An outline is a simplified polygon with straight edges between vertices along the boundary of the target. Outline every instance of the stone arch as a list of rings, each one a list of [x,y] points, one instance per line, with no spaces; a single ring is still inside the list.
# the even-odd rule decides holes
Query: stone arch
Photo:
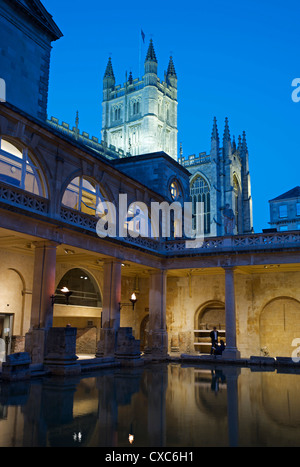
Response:
[[[0,171],[1,177],[0,179],[9,184],[18,187],[36,195],[48,199],[49,197],[50,189],[48,177],[45,162],[41,163],[41,156],[37,157],[34,151],[28,146],[17,138],[5,135],[0,135]]]
[[[300,334],[300,302],[295,298],[287,296],[279,296],[266,303],[262,309],[259,318],[259,334],[260,350],[261,354],[274,357],[278,356],[291,357],[294,349],[292,343],[294,339],[299,338]]]
[[[99,209],[105,211],[105,202],[109,201],[108,197],[101,183],[98,182],[95,178],[82,174],[81,172],[75,171],[64,183],[61,190],[59,204],[63,206],[95,216]],[[99,207],[99,203],[104,205]]]
[[[78,274],[88,278],[90,280],[91,284],[95,290],[99,295],[99,300],[101,303],[97,306],[102,306],[102,294],[101,286],[100,285],[94,274],[84,267],[79,266],[77,267],[71,266],[73,267],[70,267],[61,274],[57,281],[56,290],[56,294],[59,294],[61,285],[63,287],[65,286],[69,288],[68,285],[67,281],[70,280],[68,277],[69,276],[71,271],[78,270]],[[66,281],[63,280],[67,277]],[[85,279],[82,280],[85,281]],[[63,294],[62,297],[63,299]]]
[[[225,329],[225,305],[222,301],[216,300],[210,300],[201,305],[196,311],[194,319],[194,323],[195,329],[201,329],[201,327],[204,329],[212,329],[213,325],[220,329]]]
[[[196,311],[194,318],[194,346],[195,350],[201,353],[209,353],[211,350],[211,345],[210,332],[215,326],[219,333],[219,343],[221,339],[226,343],[225,334],[225,305],[222,301],[216,300],[210,300],[201,305]]]

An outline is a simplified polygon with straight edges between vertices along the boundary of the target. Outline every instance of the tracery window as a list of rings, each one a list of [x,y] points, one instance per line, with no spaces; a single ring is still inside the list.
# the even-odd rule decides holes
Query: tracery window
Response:
[[[18,148],[13,144],[6,140],[0,137],[0,180],[8,184],[16,186],[22,189],[42,197],[47,197],[47,190],[43,175],[37,164],[29,154],[27,148]]]
[[[196,203],[203,203],[203,222],[204,234],[210,233],[210,218],[211,214],[210,209],[210,189],[208,184],[204,178],[199,175],[192,181],[190,188],[190,194],[192,203],[193,223],[193,229],[199,231],[201,223],[201,217],[202,213],[197,213],[196,207]]]
[[[105,203],[106,199],[104,193],[100,187],[97,183],[82,176],[80,176],[75,178],[70,182],[65,191],[62,200],[62,205],[78,210],[87,214],[96,216],[104,212],[105,208]]]

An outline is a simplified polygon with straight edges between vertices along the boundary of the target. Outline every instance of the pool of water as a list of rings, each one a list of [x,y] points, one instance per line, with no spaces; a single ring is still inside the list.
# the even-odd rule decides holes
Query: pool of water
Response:
[[[300,373],[269,371],[254,371],[245,367],[185,365],[171,363],[147,365],[139,368],[102,370],[82,377],[66,378],[46,377],[25,382],[0,384],[0,447],[7,447],[162,447],[216,447],[239,446],[251,447],[264,446],[285,446],[300,447]]]

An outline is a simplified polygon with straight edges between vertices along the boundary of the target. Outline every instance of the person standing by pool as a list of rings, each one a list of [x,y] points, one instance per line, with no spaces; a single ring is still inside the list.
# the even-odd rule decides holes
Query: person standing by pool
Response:
[[[213,354],[215,349],[218,344],[218,332],[216,327],[215,326],[211,332],[210,331],[211,345],[211,354]]]

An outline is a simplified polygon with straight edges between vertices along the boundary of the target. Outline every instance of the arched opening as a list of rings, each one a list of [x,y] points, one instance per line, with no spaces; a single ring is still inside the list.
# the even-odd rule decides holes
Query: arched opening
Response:
[[[128,235],[133,237],[137,237],[139,236],[147,238],[158,238],[159,234],[159,226],[156,225],[156,223],[151,221],[151,217],[146,204],[142,202],[137,201],[129,205],[127,213],[125,213],[124,224],[123,226]]]
[[[294,344],[294,339],[299,339],[300,333],[300,302],[290,297],[279,297],[274,299],[265,305],[260,315],[259,323],[260,343],[260,351],[261,355],[274,357],[278,356],[285,357],[291,357],[296,348]]]
[[[78,268],[74,268],[66,272],[59,282],[56,289],[55,296],[55,302],[53,314],[53,327],[63,327],[70,325],[77,328],[76,350],[77,354],[95,354],[97,342],[101,326],[102,300],[100,291],[96,281],[92,275],[84,269]],[[61,291],[62,287],[67,287],[71,293],[67,305],[65,296]]]
[[[234,194],[233,207],[235,218],[236,233],[240,233],[241,231],[240,220],[241,222],[241,191],[239,183],[237,178],[235,174],[233,177],[233,192]]]
[[[192,180],[190,187],[190,195],[192,204],[193,224],[193,230],[201,231],[200,225],[201,227],[203,224],[204,234],[210,233],[210,220],[211,216],[210,197],[210,189],[208,183],[202,176],[198,175]],[[202,203],[203,208],[203,212],[199,213],[197,209],[197,203]],[[201,217],[203,214],[203,222]]]
[[[218,301],[210,301],[199,307],[195,314],[194,325],[195,325],[194,334],[194,346],[195,350],[201,353],[210,353],[211,348],[211,344],[210,333],[215,326],[218,330],[219,338],[219,343],[221,339],[226,343],[225,322],[225,303]]]
[[[45,180],[42,172],[32,155],[30,155],[27,148],[18,147],[2,137],[0,137],[0,181],[45,198],[48,197]]]
[[[61,304],[66,304],[65,295],[61,291],[63,287],[67,287],[72,293],[69,299],[69,305],[77,306],[92,307],[102,307],[102,302],[100,292],[94,279],[89,273],[80,268],[75,268],[70,270],[63,276],[58,285],[55,293],[56,297],[56,303]]]
[[[62,204],[67,207],[80,211],[87,214],[95,216],[105,212],[105,203],[107,199],[103,190],[98,183],[86,177],[82,176],[78,176],[73,179],[69,184],[64,192],[62,200]]]

